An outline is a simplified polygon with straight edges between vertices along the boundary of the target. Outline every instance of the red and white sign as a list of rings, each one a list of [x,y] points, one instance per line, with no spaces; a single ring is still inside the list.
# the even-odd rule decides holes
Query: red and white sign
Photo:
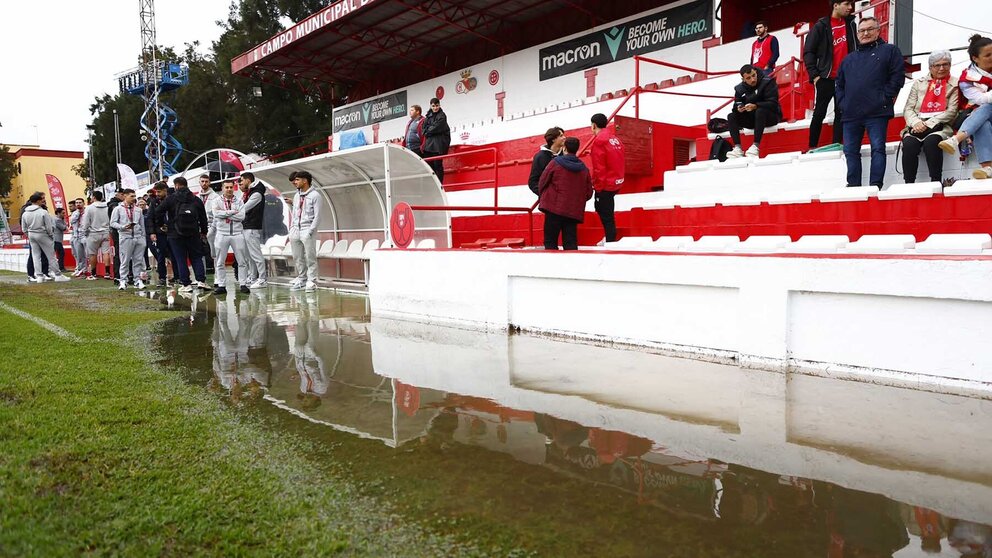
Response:
[[[301,39],[333,23],[339,19],[374,2],[376,0],[340,0],[283,32],[273,37],[236,58],[232,62],[232,73],[236,73],[245,68],[272,54],[293,42]]]
[[[409,204],[405,202],[399,202],[394,206],[390,220],[390,228],[391,238],[395,246],[402,249],[408,248],[413,241],[415,228],[415,221],[413,211]]]
[[[435,96],[438,100],[442,100],[444,97],[445,91],[443,86],[438,86],[435,93]]]
[[[416,414],[420,407],[420,397],[419,388],[395,381],[395,403],[405,414],[411,417]]]
[[[46,178],[50,195],[53,201],[54,208],[65,208],[65,195],[63,187],[59,179],[51,174],[46,174]]]
[[[498,84],[500,77],[500,73],[496,70],[492,70],[489,74],[488,81],[491,86],[494,86]]]

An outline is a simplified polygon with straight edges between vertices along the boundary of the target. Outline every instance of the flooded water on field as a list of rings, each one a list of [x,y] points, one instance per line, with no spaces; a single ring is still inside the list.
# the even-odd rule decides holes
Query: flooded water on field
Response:
[[[796,375],[789,376],[667,356],[522,335],[494,334],[370,318],[366,298],[270,289],[268,293],[194,299],[173,296],[172,305],[184,316],[165,327],[158,343],[165,360],[191,367],[191,379],[256,418],[314,443],[307,456],[357,481],[367,492],[396,504],[402,515],[447,532],[536,555],[827,557],[992,557],[992,401]]]

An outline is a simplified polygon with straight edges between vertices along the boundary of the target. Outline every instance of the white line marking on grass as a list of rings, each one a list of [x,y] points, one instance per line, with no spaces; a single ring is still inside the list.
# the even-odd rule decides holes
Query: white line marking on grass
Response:
[[[65,339],[76,342],[83,342],[83,339],[60,327],[52,323],[28,313],[13,307],[1,301],[0,302],[0,308],[20,317],[24,318]]]

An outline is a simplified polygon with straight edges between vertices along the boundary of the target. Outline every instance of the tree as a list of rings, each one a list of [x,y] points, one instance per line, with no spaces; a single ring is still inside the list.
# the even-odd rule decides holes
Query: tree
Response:
[[[0,145],[0,197],[4,198],[9,195],[13,184],[13,180],[17,173],[17,170],[13,155],[10,151],[9,147],[5,145]]]

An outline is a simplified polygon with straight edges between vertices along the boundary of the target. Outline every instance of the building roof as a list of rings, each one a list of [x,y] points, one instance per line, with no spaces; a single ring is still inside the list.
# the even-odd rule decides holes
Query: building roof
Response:
[[[340,0],[232,60],[232,72],[264,82],[302,90],[338,104],[406,86],[667,4],[673,0],[628,0],[612,2],[593,0],[505,0],[498,2],[483,0]]]

